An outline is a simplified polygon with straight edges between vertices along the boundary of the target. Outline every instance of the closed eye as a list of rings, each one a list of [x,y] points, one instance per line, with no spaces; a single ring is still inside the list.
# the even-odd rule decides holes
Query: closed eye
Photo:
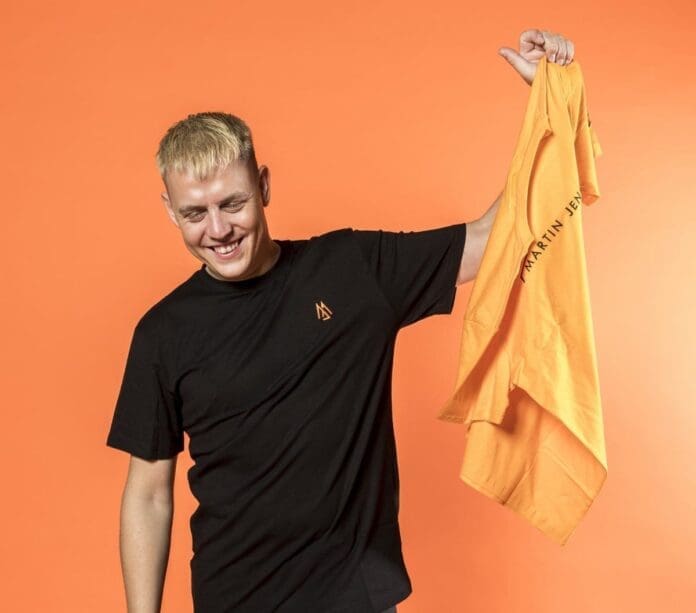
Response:
[[[238,203],[240,202],[236,203],[231,203],[227,205],[226,206],[225,208],[235,209],[240,208],[244,205],[244,202]]]
[[[193,222],[200,221],[202,218],[204,211],[194,211],[184,215],[185,219]],[[240,202],[228,203],[223,207],[229,210],[235,211],[240,209],[245,205],[245,201]]]

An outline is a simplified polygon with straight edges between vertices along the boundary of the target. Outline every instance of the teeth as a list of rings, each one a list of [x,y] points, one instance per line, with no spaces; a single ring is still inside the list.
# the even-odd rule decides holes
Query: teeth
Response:
[[[234,243],[232,243],[229,245],[222,247],[215,247],[214,250],[219,253],[224,254],[229,253],[235,249],[239,243],[239,240]]]

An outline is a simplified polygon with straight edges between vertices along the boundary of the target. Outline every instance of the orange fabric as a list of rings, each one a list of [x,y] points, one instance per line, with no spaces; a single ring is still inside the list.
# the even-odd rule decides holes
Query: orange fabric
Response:
[[[566,67],[541,59],[537,68],[523,122],[502,196],[465,314],[456,387],[437,419],[467,424],[467,442],[459,476],[465,483],[516,512],[559,544],[563,546],[594,500],[606,479],[607,467],[604,434],[582,231],[582,203],[589,205],[599,197],[594,157],[603,154],[589,117],[581,67],[577,60]]]

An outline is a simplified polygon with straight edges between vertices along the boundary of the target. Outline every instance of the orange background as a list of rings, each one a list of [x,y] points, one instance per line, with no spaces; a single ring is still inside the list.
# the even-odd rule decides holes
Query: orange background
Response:
[[[692,181],[696,164],[696,9],[691,1],[550,3],[545,2],[421,3],[394,1],[331,4],[325,1],[261,2],[29,2],[2,9],[2,187],[5,260],[2,306],[3,438],[2,575],[4,611],[103,612],[126,610],[118,553],[118,515],[128,456],[104,446],[133,327],[143,311],[198,268],[159,199],[161,185],[153,157],[165,128],[192,111],[223,110],[242,116],[251,126],[259,160],[271,169],[271,202],[267,212],[272,238],[302,238],[341,227],[414,231],[475,219],[486,210],[503,185],[530,89],[497,52],[500,46],[516,47],[521,31],[531,28],[550,29],[572,39],[584,73],[591,117],[605,155],[597,160],[601,200],[584,210],[586,246],[610,474],[604,488],[564,549],[518,517],[457,480],[465,432],[434,417],[454,386],[461,326],[471,284],[459,286],[453,316],[435,316],[403,330],[398,337],[394,376],[394,409],[400,471],[403,550],[415,591],[398,606],[400,613],[499,612],[511,613],[693,611],[696,598],[696,388],[694,384],[696,221]],[[191,612],[189,516],[195,508],[185,480],[190,459],[184,450],[177,469],[174,529],[162,611]]]

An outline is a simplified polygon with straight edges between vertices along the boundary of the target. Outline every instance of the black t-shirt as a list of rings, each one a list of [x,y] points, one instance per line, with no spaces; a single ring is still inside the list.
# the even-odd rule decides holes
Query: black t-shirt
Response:
[[[266,274],[238,282],[217,280],[202,267],[146,312],[135,327],[120,390],[106,444],[145,459],[169,458],[183,450],[183,432],[189,435],[189,451],[194,463],[187,474],[191,490],[199,504],[190,519],[193,554],[190,562],[194,610],[198,613],[377,613],[405,599],[413,591],[402,555],[399,522],[399,479],[392,421],[391,382],[394,342],[399,329],[430,315],[451,313],[467,226],[462,223],[423,231],[397,232],[343,228],[301,240],[275,240],[282,247],[278,260]]]

